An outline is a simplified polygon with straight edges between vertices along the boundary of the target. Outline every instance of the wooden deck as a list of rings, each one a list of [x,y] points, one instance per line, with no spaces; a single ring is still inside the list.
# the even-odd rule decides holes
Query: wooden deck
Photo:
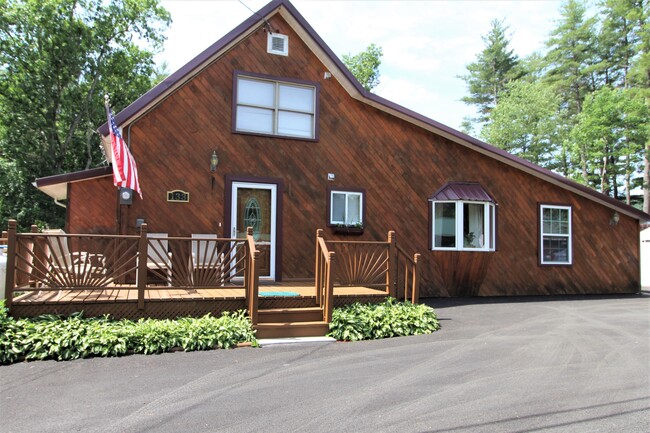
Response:
[[[206,288],[184,289],[170,287],[148,288],[145,292],[145,309],[138,309],[138,291],[135,287],[127,289],[63,290],[26,292],[15,297],[11,311],[14,317],[31,317],[43,314],[59,314],[68,315],[82,310],[87,317],[109,314],[115,318],[139,319],[144,317],[161,318],[171,318],[183,316],[199,317],[208,314],[217,315],[227,311],[243,310],[247,308],[245,290],[241,288]],[[312,307],[317,305],[314,282],[260,284],[259,293],[259,308],[285,308]],[[380,302],[387,297],[386,291],[360,286],[355,287],[334,287],[334,306],[342,306],[357,302],[367,303]]]
[[[39,233],[34,225],[30,233],[16,233],[16,221],[10,220],[8,233],[7,306],[12,316],[21,317],[45,314],[69,314],[81,311],[87,316],[111,315],[115,318],[171,318],[185,316],[217,315],[227,311],[247,310],[255,326],[259,310],[317,307],[322,309],[324,322],[331,321],[332,308],[357,302],[364,303],[380,302],[388,296],[418,301],[418,254],[411,259],[396,244],[393,232],[389,232],[387,241],[325,241],[322,230],[317,230],[317,256],[314,278],[282,283],[266,282],[259,277],[259,252],[255,244],[252,227],[247,229],[246,239],[216,238],[204,241],[203,251],[212,251],[213,260],[207,265],[198,265],[194,259],[199,247],[190,237],[148,237],[146,224],[142,225],[140,235],[114,235]]]
[[[131,289],[114,289],[108,288],[101,290],[65,290],[28,292],[18,296],[14,300],[14,304],[70,304],[128,302],[136,302],[138,298],[137,288],[135,286]],[[245,299],[245,290],[241,288],[230,288],[226,287],[186,289],[161,287],[146,289],[144,298],[148,301],[186,300],[190,301],[203,300],[232,300]],[[315,289],[313,283],[310,285],[306,282],[298,283],[282,283],[260,284],[260,298],[315,298]],[[360,297],[377,296],[382,298],[386,296],[385,290],[356,286],[358,287],[334,287],[334,297]]]

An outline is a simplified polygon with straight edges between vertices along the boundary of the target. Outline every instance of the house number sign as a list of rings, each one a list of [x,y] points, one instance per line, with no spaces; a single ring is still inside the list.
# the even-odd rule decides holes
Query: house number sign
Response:
[[[167,191],[167,201],[170,202],[189,202],[189,196],[190,196],[189,192],[187,192],[180,190],[175,190],[171,191]]]

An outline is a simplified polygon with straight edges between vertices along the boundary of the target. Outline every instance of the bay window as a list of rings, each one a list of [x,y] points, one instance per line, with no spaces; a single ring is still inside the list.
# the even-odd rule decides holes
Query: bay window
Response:
[[[432,250],[495,251],[495,205],[490,202],[457,201],[433,201]]]

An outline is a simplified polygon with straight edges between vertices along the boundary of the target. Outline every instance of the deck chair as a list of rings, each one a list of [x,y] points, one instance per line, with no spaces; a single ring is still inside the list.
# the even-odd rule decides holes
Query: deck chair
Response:
[[[147,259],[147,266],[148,270],[165,272],[166,280],[168,286],[172,286],[172,258],[168,248],[168,233],[147,233],[147,238],[152,239],[148,244]]]
[[[48,239],[48,255],[46,260],[48,268],[48,279],[59,285],[69,285],[69,283],[78,283],[82,281],[89,282],[93,277],[106,272],[105,263],[105,257],[101,254],[90,253],[83,251],[70,252],[68,242],[68,236],[53,236]],[[65,231],[61,229],[46,229],[42,233],[49,234],[66,235]]]
[[[217,285],[222,286],[224,282],[223,270],[224,258],[224,254],[219,252],[216,234],[192,234],[191,251],[191,265],[193,281],[193,285]]]

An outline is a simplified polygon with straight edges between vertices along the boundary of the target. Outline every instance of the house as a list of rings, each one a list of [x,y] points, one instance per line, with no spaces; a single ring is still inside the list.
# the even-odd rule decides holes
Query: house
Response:
[[[37,187],[57,200],[66,200],[68,233],[136,234],[143,221],[151,231],[177,236],[209,232],[225,237],[240,237],[250,225],[262,252],[261,278],[277,281],[290,281],[314,277],[314,245],[316,228],[324,228],[326,239],[384,240],[387,230],[395,230],[399,243],[421,254],[421,295],[430,297],[620,293],[634,293],[640,291],[640,223],[650,220],[649,215],[364,90],[337,57],[288,0],[275,0],[115,116],[137,162],[144,199],[120,196],[113,184],[109,167],[37,179]],[[98,129],[105,138],[109,133],[106,123]]]

